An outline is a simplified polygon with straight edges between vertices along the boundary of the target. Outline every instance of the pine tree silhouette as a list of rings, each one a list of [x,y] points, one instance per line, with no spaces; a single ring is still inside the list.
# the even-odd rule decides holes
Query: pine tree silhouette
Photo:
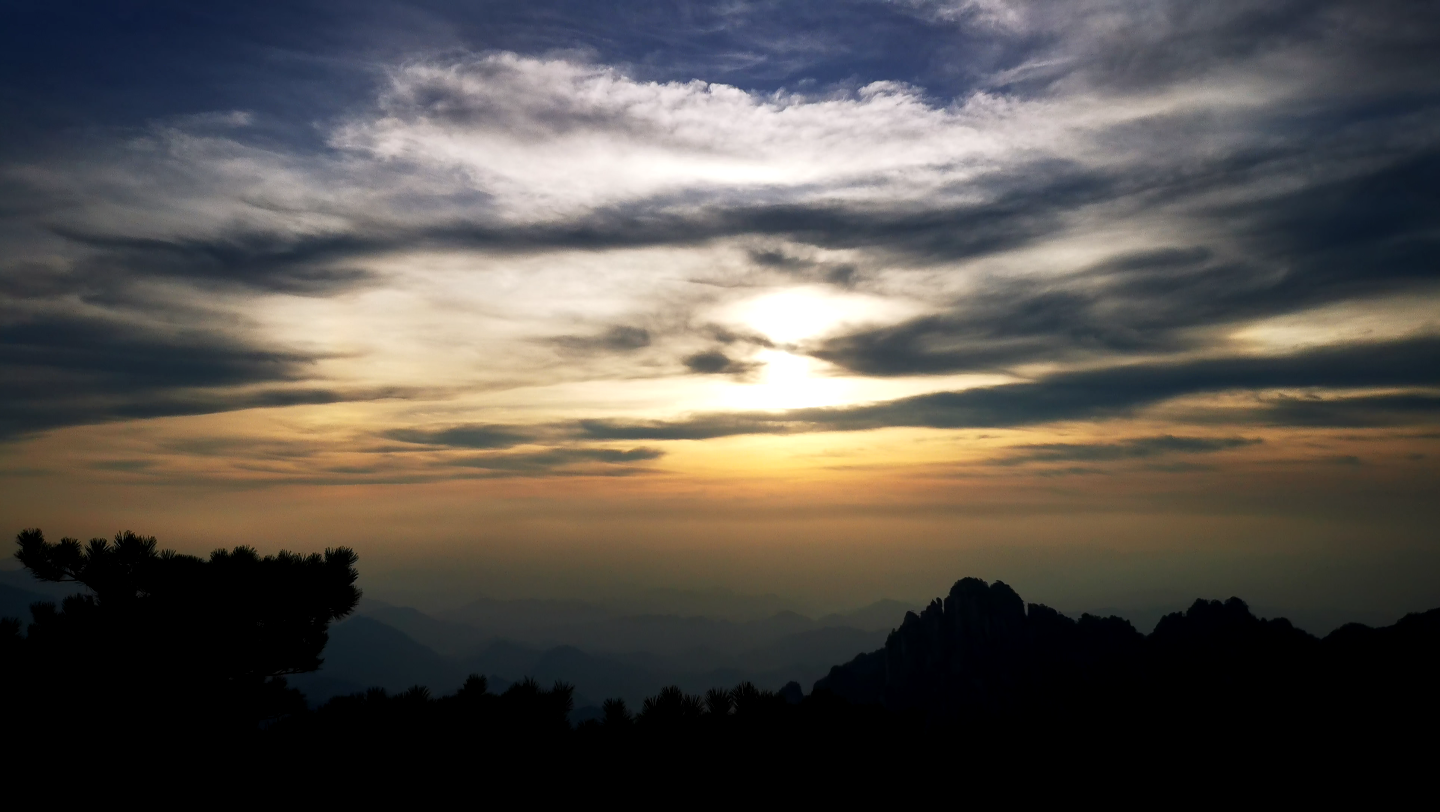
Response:
[[[84,545],[70,537],[51,545],[37,528],[18,533],[16,558],[39,580],[74,584],[85,591],[55,603],[36,603],[20,655],[30,684],[51,723],[101,720],[139,735],[168,733],[177,728],[253,729],[258,722],[303,710],[303,697],[285,685],[284,676],[318,669],[329,623],[351,613],[359,600],[355,552],[343,547],[312,555],[284,553],[262,557],[249,547],[215,551],[206,559],[159,549],[155,538],[122,531],[111,540],[96,538]]]

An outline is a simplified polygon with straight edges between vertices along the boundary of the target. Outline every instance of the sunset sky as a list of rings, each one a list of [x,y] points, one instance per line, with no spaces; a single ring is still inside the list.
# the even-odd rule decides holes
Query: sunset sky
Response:
[[[1141,609],[1233,594],[1319,629],[1349,618],[1381,623],[1440,602],[1440,4],[1422,2],[883,0],[735,2],[372,2],[348,3],[10,2],[0,14],[0,509],[6,534],[28,527],[85,538],[129,528],[188,552],[247,542],[265,551],[354,545],[369,595],[434,608],[477,596],[612,596],[658,588],[776,594],[814,612],[940,594],[962,575],[999,579],[1062,610]]]

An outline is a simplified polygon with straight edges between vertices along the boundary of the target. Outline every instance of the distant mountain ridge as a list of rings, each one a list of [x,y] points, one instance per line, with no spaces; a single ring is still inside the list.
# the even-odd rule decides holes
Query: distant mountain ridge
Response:
[[[1284,621],[1255,618],[1243,602],[1196,602],[1188,612],[1167,614],[1147,638],[1126,619],[1083,614],[1077,621],[1040,604],[1026,604],[1005,583],[966,578],[918,613],[899,601],[882,601],[849,613],[811,619],[790,611],[745,621],[669,615],[625,615],[580,601],[477,601],[439,618],[411,608],[372,603],[357,616],[334,627],[323,670],[291,680],[314,702],[375,686],[398,692],[419,683],[437,694],[454,691],[469,673],[483,674],[498,688],[526,677],[573,684],[581,717],[603,699],[622,698],[633,705],[669,684],[693,692],[748,681],[772,690],[793,681],[853,702],[951,716],[1029,704],[1042,695],[1055,702],[1065,691],[1107,692],[1128,701],[1150,689],[1144,681],[1163,671],[1174,681],[1195,686],[1202,673],[1225,683],[1225,666],[1294,678],[1295,663],[1312,663],[1322,641]],[[1226,642],[1208,662],[1176,664],[1173,652],[1192,650],[1194,629],[1208,628]],[[1390,634],[1353,624],[1325,639]],[[484,629],[457,618],[488,622]]]
[[[30,616],[30,605],[37,602],[55,600],[39,593],[0,582],[0,617],[8,617],[27,620]]]
[[[0,569],[0,595],[5,595],[10,597],[0,599],[7,601],[0,613],[0,617],[12,617],[29,619],[29,602],[46,601],[58,602],[68,595],[86,591],[82,586],[72,583],[60,583],[40,581],[25,569]]]
[[[677,654],[702,648],[733,654],[791,634],[827,627],[848,627],[866,631],[889,631],[913,605],[886,599],[848,613],[833,613],[816,620],[786,609],[748,620],[703,615],[654,612],[627,612],[611,607],[577,601],[481,599],[435,616],[400,607],[363,608],[362,612],[381,619],[442,652],[458,655],[486,640],[513,640],[540,647],[571,645],[594,651],[615,652],[648,651],[661,654]]]
[[[831,614],[816,620],[786,609],[761,619],[737,620],[656,614],[622,615],[608,608],[576,601],[482,599],[438,617],[410,608],[373,601],[363,604],[358,615],[333,626],[321,671],[291,678],[291,683],[306,693],[312,703],[375,686],[398,692],[420,683],[438,694],[455,690],[470,673],[483,674],[497,687],[531,676],[546,684],[559,680],[575,685],[578,706],[618,697],[636,704],[666,685],[677,684],[694,691],[748,680],[774,690],[794,680],[807,685],[856,651],[877,646],[908,604],[885,600],[852,612]]]
[[[7,570],[0,570],[0,618],[7,617],[19,619],[23,625],[27,625],[31,617],[30,606],[35,603],[42,602],[58,603],[68,595],[86,591],[83,587],[73,583],[60,583],[40,581],[24,569]]]

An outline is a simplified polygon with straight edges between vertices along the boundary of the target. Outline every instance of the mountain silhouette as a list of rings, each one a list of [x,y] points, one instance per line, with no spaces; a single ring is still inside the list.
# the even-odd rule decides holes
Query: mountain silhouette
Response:
[[[1434,719],[1437,707],[1433,683],[1440,662],[1440,609],[1407,616],[1390,627],[1344,626],[1321,639],[1293,626],[1288,620],[1257,618],[1241,599],[1197,600],[1185,611],[1165,615],[1150,635],[1142,635],[1124,618],[1082,615],[1077,621],[1040,604],[1026,604],[1007,584],[966,577],[919,613],[908,612],[881,649],[856,656],[815,683],[813,692],[945,723],[982,719],[1036,720],[1152,730],[1158,725],[1170,732],[1304,730],[1340,724],[1382,727],[1398,716]]]

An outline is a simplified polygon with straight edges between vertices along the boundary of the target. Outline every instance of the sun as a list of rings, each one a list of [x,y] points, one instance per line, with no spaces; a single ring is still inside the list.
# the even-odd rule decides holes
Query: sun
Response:
[[[748,410],[777,410],[841,405],[874,398],[873,383],[843,374],[832,365],[808,355],[806,346],[835,334],[862,326],[892,323],[912,316],[924,309],[914,303],[815,285],[804,285],[769,291],[725,306],[713,313],[715,320],[740,332],[759,336],[773,344],[753,354],[748,360],[756,365],[753,373],[723,388],[717,408]]]
[[[847,328],[892,323],[915,315],[923,309],[913,302],[817,286],[796,286],[766,293],[727,305],[715,313],[718,321],[738,326],[761,335],[778,345],[785,346],[823,338]]]

